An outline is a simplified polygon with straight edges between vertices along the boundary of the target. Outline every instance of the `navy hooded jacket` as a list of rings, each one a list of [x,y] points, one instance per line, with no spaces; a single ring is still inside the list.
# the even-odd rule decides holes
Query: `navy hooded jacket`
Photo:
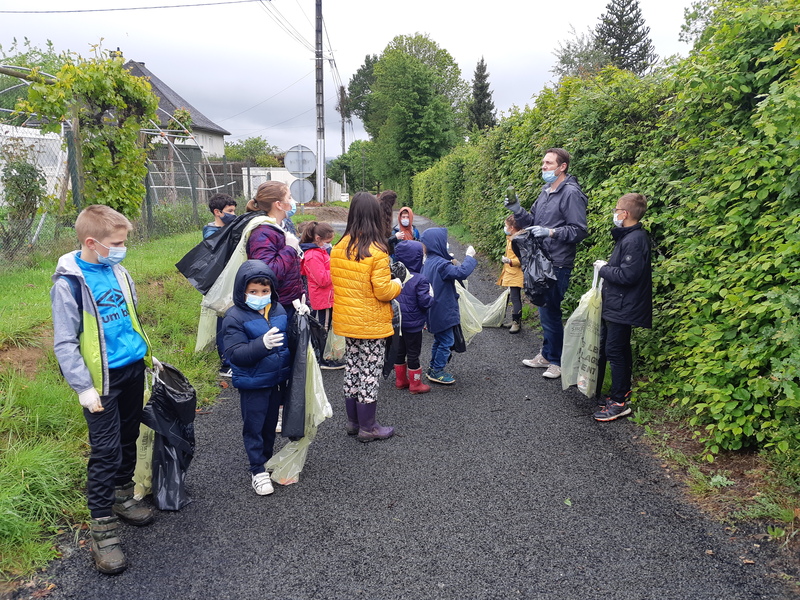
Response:
[[[629,227],[615,227],[610,231],[616,243],[607,264],[599,270],[599,274],[604,280],[602,291],[602,317],[605,321],[646,328],[652,327],[652,279],[650,242],[648,233],[639,222]]]
[[[274,272],[260,260],[246,260],[238,270],[234,283],[233,296],[234,306],[227,310],[222,327],[224,334],[224,355],[231,365],[233,386],[240,389],[261,389],[273,387],[286,381],[291,374],[291,359],[286,338],[283,345],[270,349],[265,348],[262,337],[273,327],[277,327],[281,333],[287,334],[288,318],[277,296],[277,282]],[[266,317],[247,306],[245,290],[248,282],[257,277],[265,277],[269,279],[271,288],[271,302],[267,308]]]
[[[427,256],[422,273],[431,282],[434,292],[434,301],[428,313],[428,328],[431,333],[439,333],[460,324],[460,314],[458,304],[458,297],[455,286],[455,281],[466,279],[478,265],[474,257],[466,256],[463,263],[459,266],[453,265],[447,247],[447,228],[429,228],[422,233],[421,242],[425,245]]]
[[[427,317],[428,310],[433,303],[434,297],[430,295],[430,281],[422,274],[424,250],[423,244],[417,241],[403,240],[396,247],[396,260],[402,263],[413,276],[405,283],[401,292],[397,299],[400,306],[402,318],[401,327],[402,331],[415,332],[422,331]]]

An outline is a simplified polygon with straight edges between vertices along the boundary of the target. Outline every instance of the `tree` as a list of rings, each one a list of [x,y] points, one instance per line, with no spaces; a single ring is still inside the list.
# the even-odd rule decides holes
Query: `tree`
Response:
[[[379,191],[381,182],[375,174],[374,164],[375,160],[375,142],[355,139],[351,144],[346,153],[331,161],[326,168],[327,177],[344,184],[344,175],[345,173],[349,191],[370,191],[375,192]]]
[[[658,58],[649,36],[650,28],[646,26],[637,0],[611,0],[606,7],[606,12],[599,18],[599,22],[595,30],[595,41],[597,48],[603,51],[608,57],[612,65],[642,75],[655,63]]]
[[[492,98],[492,93],[489,87],[488,74],[483,56],[475,69],[472,87],[472,99],[469,105],[469,110],[470,126],[479,130],[495,127],[496,123],[495,107]]]
[[[12,114],[17,102],[27,97],[28,85],[19,77],[32,71],[51,76],[60,70],[63,65],[70,61],[67,53],[56,53],[52,42],[48,40],[45,49],[41,49],[31,44],[30,40],[24,37],[21,46],[15,37],[10,47],[6,50],[0,45],[0,64],[13,68],[9,74],[0,74],[0,110],[0,122],[5,122],[15,125],[21,125],[27,117]]]
[[[596,74],[604,67],[611,63],[610,58],[596,42],[595,32],[590,29],[584,34],[580,34],[571,26],[572,39],[564,43],[559,42],[559,48],[553,53],[556,57],[556,63],[550,71],[559,78],[566,77],[587,77]]]
[[[378,60],[378,55],[366,55],[364,64],[359,68],[351,79],[348,85],[348,95],[350,100],[348,109],[348,119],[352,114],[356,116],[364,122],[367,111],[367,105],[368,97],[371,92],[371,88],[375,81],[374,70],[374,65]]]
[[[158,99],[145,79],[133,75],[125,68],[121,57],[109,58],[96,46],[93,59],[72,58],[52,77],[32,76],[27,99],[19,102],[17,107],[21,112],[32,113],[44,120],[43,131],[60,131],[63,122],[69,121],[76,136],[84,178],[84,194],[88,203],[103,203],[132,218],[139,217],[145,194],[144,182],[147,172],[145,141],[140,131],[155,121]]]
[[[281,166],[281,162],[276,155],[280,152],[277,147],[269,144],[267,140],[259,136],[236,141],[232,143],[228,142],[225,143],[225,155],[227,159],[231,161],[246,162],[252,165],[263,167],[274,167]]]

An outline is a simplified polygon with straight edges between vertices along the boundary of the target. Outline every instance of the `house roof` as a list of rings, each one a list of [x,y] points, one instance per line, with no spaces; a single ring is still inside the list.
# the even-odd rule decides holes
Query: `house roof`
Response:
[[[167,127],[170,116],[179,108],[186,108],[191,113],[193,130],[202,130],[223,135],[231,135],[230,132],[217,125],[195,108],[145,67],[144,63],[129,60],[124,66],[134,75],[148,79],[154,92],[158,96],[160,110],[158,114],[161,127]]]

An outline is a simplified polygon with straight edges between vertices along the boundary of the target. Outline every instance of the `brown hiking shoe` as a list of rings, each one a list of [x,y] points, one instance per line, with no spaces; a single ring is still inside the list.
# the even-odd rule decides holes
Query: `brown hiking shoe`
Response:
[[[127,567],[127,562],[121,548],[120,540],[117,535],[118,519],[114,516],[90,520],[90,524],[92,541],[91,546],[91,553],[98,571],[105,574],[117,574],[123,572]]]
[[[115,489],[115,502],[113,506],[113,512],[127,523],[137,526],[144,526],[150,524],[154,519],[154,514],[152,509],[134,498],[134,483],[132,482],[123,486],[117,486]]]

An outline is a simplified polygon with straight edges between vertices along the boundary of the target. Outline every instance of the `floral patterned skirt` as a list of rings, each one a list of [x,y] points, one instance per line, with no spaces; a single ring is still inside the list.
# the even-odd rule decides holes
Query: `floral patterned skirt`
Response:
[[[372,403],[376,401],[378,388],[384,362],[385,339],[358,339],[346,337],[345,369],[343,389],[345,398],[356,398],[358,402],[367,403]]]

